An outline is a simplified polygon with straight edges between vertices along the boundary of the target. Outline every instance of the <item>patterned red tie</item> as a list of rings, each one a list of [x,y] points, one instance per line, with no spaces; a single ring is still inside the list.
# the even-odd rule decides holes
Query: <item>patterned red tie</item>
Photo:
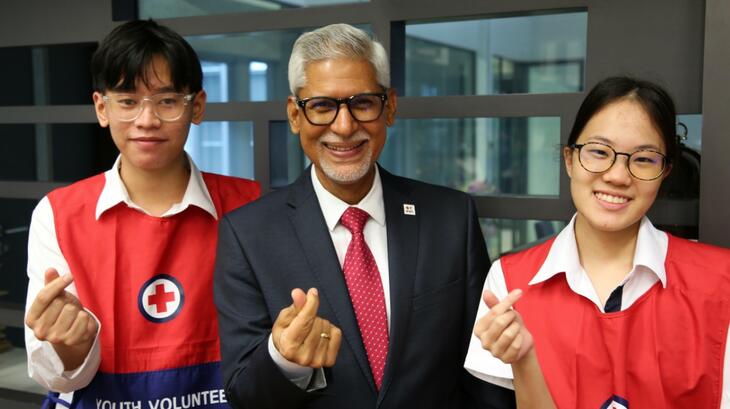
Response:
[[[363,229],[369,217],[368,213],[358,208],[350,207],[342,215],[340,223],[352,233],[352,238],[346,253],[343,266],[344,275],[372,373],[377,389],[380,390],[384,371],[389,342],[388,327],[383,288],[380,275],[374,258],[364,238]]]

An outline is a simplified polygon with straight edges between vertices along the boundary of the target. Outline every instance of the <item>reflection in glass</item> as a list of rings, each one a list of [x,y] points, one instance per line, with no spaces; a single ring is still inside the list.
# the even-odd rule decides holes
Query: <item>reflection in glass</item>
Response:
[[[416,96],[578,92],[583,91],[583,78],[586,50],[587,12],[570,13],[432,23],[407,23],[406,28],[406,96]]]
[[[59,105],[91,104],[92,84],[90,70],[90,58],[96,47],[96,43],[81,43],[46,46],[0,48],[0,68],[0,77],[7,79],[0,94],[0,106]]]
[[[252,179],[254,178],[253,135],[253,123],[246,122],[206,121],[198,125],[191,126],[185,149],[190,155],[198,167],[203,171]]]
[[[691,115],[678,115],[677,121],[687,127],[678,126],[677,133],[680,137],[680,145],[676,156],[673,160],[670,172],[662,182],[658,197],[662,199],[677,199],[698,202],[700,190],[702,114],[693,114]],[[672,225],[656,225],[661,229],[678,236],[690,239],[697,239],[699,235],[698,225],[682,226],[674,224]]]
[[[659,198],[699,200],[701,161],[701,145],[702,115],[678,115],[677,121],[683,125],[678,125],[677,133],[680,137],[680,144],[677,154],[672,160],[672,165],[668,174],[662,183],[659,193]]]
[[[267,101],[267,76],[268,66],[265,62],[253,61],[249,63],[250,87],[250,101]]]
[[[27,285],[28,279],[26,273],[28,228],[32,212],[38,201],[31,199],[15,199],[1,198],[0,203],[0,303],[24,304],[26,299]]]
[[[290,94],[287,73],[289,58],[295,40],[303,33],[312,29],[304,28],[301,29],[255,32],[225,35],[207,35],[186,37],[200,58],[204,74],[204,87],[208,93],[208,102],[255,101],[285,100]],[[369,32],[369,26],[362,25],[357,27]]]
[[[532,117],[526,118],[408,119],[400,119],[388,130],[388,140],[378,162],[394,174],[457,189],[476,195],[516,195],[557,196],[559,192],[560,152],[560,120],[554,117]],[[302,150],[297,136],[290,133],[287,122],[273,122],[270,127],[271,183],[274,188],[284,186],[293,181],[309,163]]]
[[[568,223],[563,221],[528,220],[508,219],[499,219],[481,218],[480,223],[487,245],[490,258],[493,261],[506,252],[520,250],[547,239],[559,233]]]
[[[270,137],[269,141],[270,147],[270,184],[273,189],[284,187],[297,179],[305,168],[311,163],[304,153],[301,147],[298,136],[291,133],[290,129],[286,121],[275,121],[270,123]]]
[[[687,137],[683,140],[683,144],[699,153],[701,150],[702,128],[702,114],[686,114],[677,116],[677,121],[686,127],[686,134],[684,129],[678,127],[678,135]]]
[[[411,23],[406,26],[406,75],[405,94],[411,96],[467,95],[522,93],[577,92],[583,91],[583,78],[586,44],[586,13],[573,13],[436,23]],[[287,65],[293,43],[299,35],[309,29],[295,29],[234,34],[192,36],[187,38],[200,57],[204,67],[217,67],[206,70],[205,75],[219,76],[228,89],[227,95],[209,98],[210,102],[282,100],[288,96]],[[368,26],[360,26],[368,32]]]
[[[560,152],[560,119],[553,117],[511,118],[418,119],[398,120],[389,131],[389,138],[379,161],[385,168],[397,174],[427,182],[450,187],[477,195],[525,195],[556,196],[559,192]]]
[[[111,167],[118,153],[111,139],[108,128],[102,128],[97,124],[0,124],[0,180],[15,181],[74,182],[107,170]]]
[[[38,201],[30,199],[16,199],[0,198],[0,308],[15,310],[22,314],[26,299],[28,279],[26,272],[28,229],[32,212]],[[39,398],[47,392],[28,375],[22,320],[18,321],[17,326],[8,327],[4,325],[7,321],[0,321],[0,388],[21,391],[39,395],[38,403],[43,399]],[[6,320],[10,319],[6,309],[3,315]]]
[[[288,0],[284,1],[276,0],[138,0],[139,15],[141,19],[152,18],[156,19],[223,14],[246,12],[265,11],[320,6],[347,3],[365,2],[369,0]]]
[[[253,179],[254,175],[253,140],[253,124],[249,122],[205,121],[198,125],[191,126],[185,148],[200,169],[208,172]],[[203,87],[207,93],[207,102],[214,102],[227,101],[230,89],[229,84],[229,64],[221,62],[201,61],[203,72]]]

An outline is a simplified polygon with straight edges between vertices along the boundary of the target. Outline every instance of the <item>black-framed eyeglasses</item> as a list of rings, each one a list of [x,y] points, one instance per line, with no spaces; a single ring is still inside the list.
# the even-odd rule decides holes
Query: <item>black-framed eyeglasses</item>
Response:
[[[193,99],[196,93],[186,94],[168,92],[166,93],[159,93],[148,97],[135,94],[123,93],[113,93],[102,97],[109,109],[109,114],[118,120],[124,122],[130,122],[135,120],[139,117],[143,110],[144,102],[147,101],[151,102],[153,112],[157,118],[163,121],[170,122],[175,121],[181,118],[186,108]]]
[[[335,98],[323,96],[319,96],[301,99],[296,99],[296,104],[303,110],[305,118],[313,125],[329,125],[334,122],[339,112],[341,104],[345,104],[353,118],[359,122],[369,122],[374,121],[380,117],[384,109],[385,103],[388,98],[386,93],[364,93],[342,98]]]
[[[627,157],[626,165],[629,172],[634,178],[645,181],[655,180],[662,175],[666,167],[666,156],[660,152],[649,149],[643,149],[630,153],[618,152],[610,146],[606,144],[598,142],[589,142],[584,144],[572,144],[568,148],[578,149],[579,155],[579,161],[582,167],[586,170],[593,173],[601,173],[610,169],[616,161],[617,156],[622,155]]]

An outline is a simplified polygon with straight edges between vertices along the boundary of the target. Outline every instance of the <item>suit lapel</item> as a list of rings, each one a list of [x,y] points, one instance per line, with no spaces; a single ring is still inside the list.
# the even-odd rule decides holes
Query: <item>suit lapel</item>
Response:
[[[390,342],[383,382],[378,403],[382,400],[398,368],[398,357],[402,355],[407,342],[407,330],[409,323],[413,288],[417,267],[419,206],[416,200],[411,194],[411,188],[400,178],[393,176],[381,167],[380,172],[383,189],[384,204],[386,217],[390,291],[391,309]],[[403,205],[414,205],[415,214],[407,214]]]
[[[340,265],[316,195],[313,188],[311,178],[311,167],[308,167],[293,185],[288,201],[290,219],[311,270],[317,282],[321,303],[327,303],[334,316],[332,323],[340,328],[343,334],[343,339],[349,346],[357,360],[361,370],[374,391],[375,387],[364,347],[342,270]]]

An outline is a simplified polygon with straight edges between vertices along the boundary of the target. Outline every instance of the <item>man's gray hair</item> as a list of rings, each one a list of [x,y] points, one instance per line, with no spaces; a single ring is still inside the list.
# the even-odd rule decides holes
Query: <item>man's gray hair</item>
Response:
[[[377,81],[380,85],[386,88],[390,88],[390,74],[388,56],[382,44],[372,38],[364,31],[347,24],[332,24],[301,35],[294,44],[288,67],[288,76],[291,95],[296,95],[299,90],[306,85],[306,67],[308,63],[322,60],[346,58],[355,59],[364,59],[370,62],[374,68]]]

